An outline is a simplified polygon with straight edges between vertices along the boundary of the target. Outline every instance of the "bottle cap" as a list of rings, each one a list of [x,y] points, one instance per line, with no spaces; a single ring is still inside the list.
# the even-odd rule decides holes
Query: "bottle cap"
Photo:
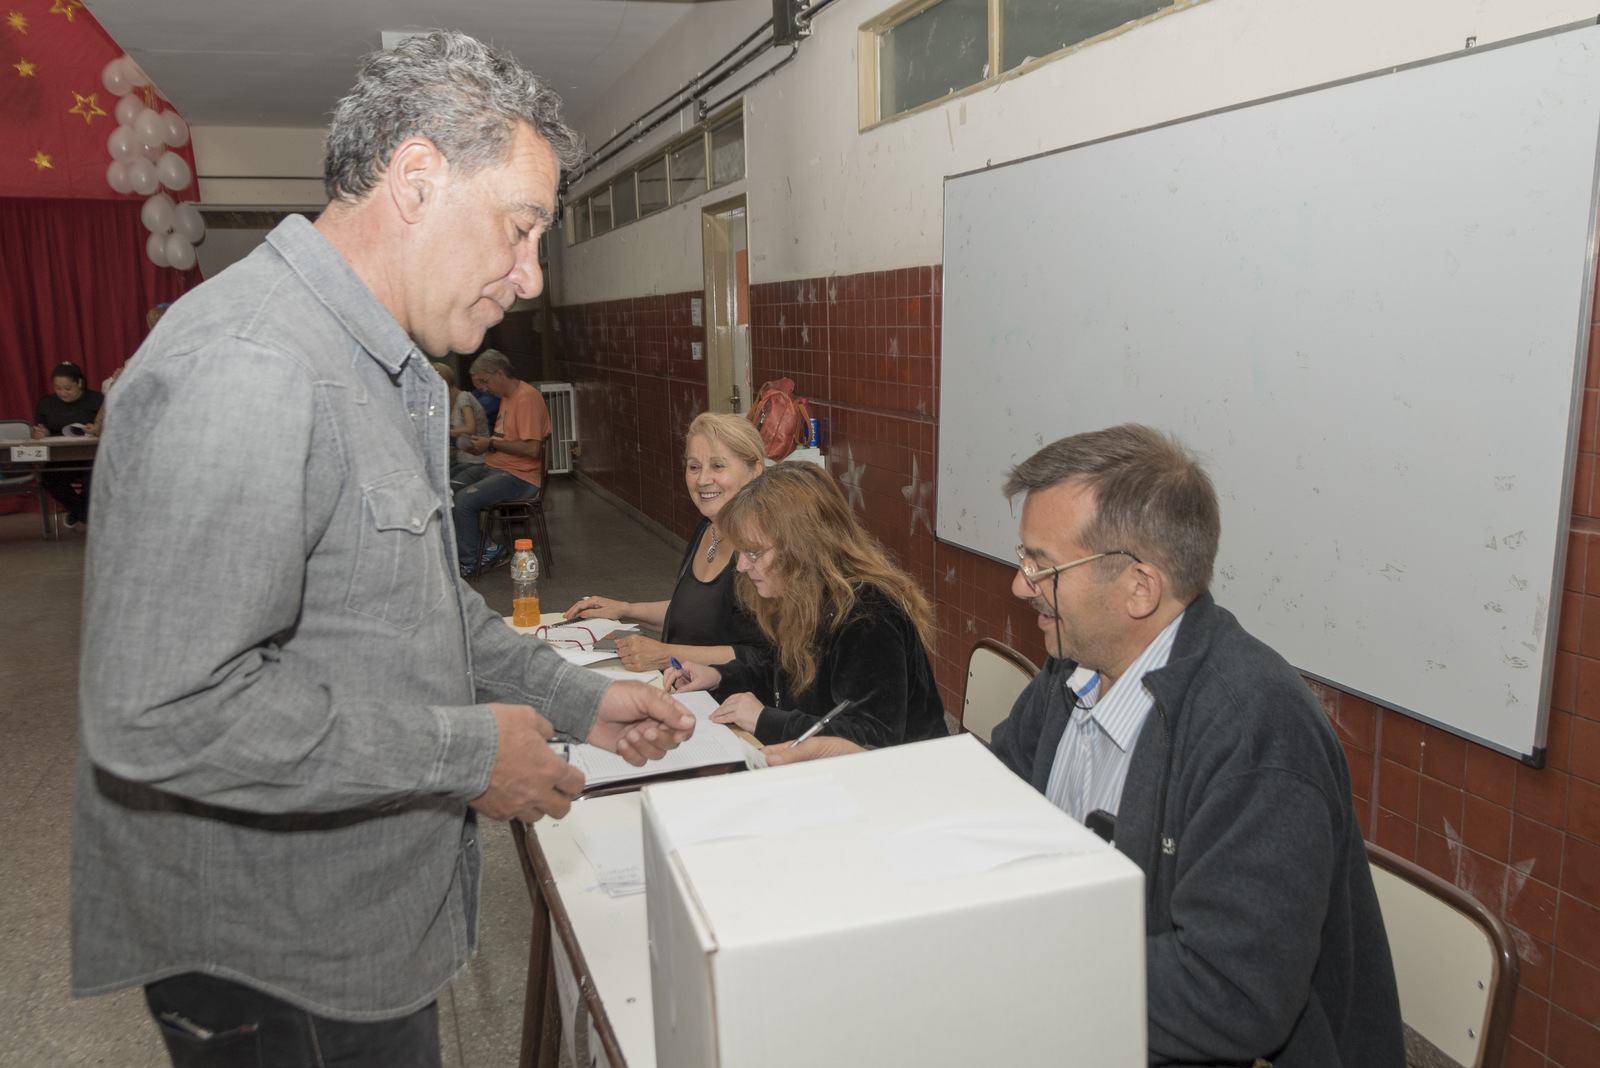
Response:
[[[530,550],[534,547],[531,539],[524,538],[514,540],[514,549],[519,551],[524,550]]]

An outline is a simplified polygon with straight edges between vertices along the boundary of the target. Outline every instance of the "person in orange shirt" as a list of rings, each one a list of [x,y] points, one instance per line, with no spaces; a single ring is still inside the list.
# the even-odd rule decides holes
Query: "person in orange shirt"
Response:
[[[478,515],[489,506],[506,501],[539,497],[544,481],[543,441],[551,432],[550,414],[538,388],[515,377],[509,358],[495,349],[484,350],[471,364],[470,375],[475,386],[492,393],[502,401],[492,435],[471,437],[457,447],[472,454],[485,456],[485,464],[462,471],[452,479],[453,511],[459,563],[463,577],[469,577],[477,567],[490,568],[510,561],[507,546],[482,546]]]

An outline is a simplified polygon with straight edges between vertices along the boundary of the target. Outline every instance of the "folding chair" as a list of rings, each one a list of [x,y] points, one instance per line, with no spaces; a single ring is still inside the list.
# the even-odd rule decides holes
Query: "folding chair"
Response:
[[[1017,698],[1037,673],[1039,669],[1023,655],[994,639],[982,638],[975,643],[969,655],[967,683],[964,696],[961,723],[963,729],[978,736],[985,744],[989,743],[992,731],[1009,713]]]
[[[1519,976],[1519,961],[1506,926],[1475,898],[1423,868],[1369,842],[1366,847],[1390,945],[1399,992],[1402,1019],[1407,1031],[1408,1061],[1437,1064],[1434,1049],[1467,1068],[1500,1068],[1505,1056]]]

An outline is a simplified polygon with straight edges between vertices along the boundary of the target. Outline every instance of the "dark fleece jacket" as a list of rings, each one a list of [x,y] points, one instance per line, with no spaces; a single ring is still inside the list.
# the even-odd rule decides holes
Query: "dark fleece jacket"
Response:
[[[1187,608],[1168,665],[1144,677],[1156,702],[1134,749],[1117,816],[1115,846],[1143,867],[1147,886],[1147,994],[1151,1064],[1248,1065],[1262,1057],[1279,1068],[1403,1068],[1404,1058],[1398,999],[1386,936],[1353,803],[1345,755],[1314,696],[1294,669],[1205,594]],[[994,753],[1043,792],[1070,712],[1059,683],[1077,665],[1051,660],[994,732]]]
[[[765,707],[753,732],[764,745],[794,739],[845,697],[854,702],[822,731],[872,748],[947,736],[943,707],[924,645],[910,618],[878,587],[866,584],[858,592],[856,605],[849,618],[830,634],[826,617],[817,638],[820,655],[816,678],[808,689],[796,695],[774,657],[764,649],[739,648],[739,660],[719,666],[724,679],[717,693],[753,692]]]

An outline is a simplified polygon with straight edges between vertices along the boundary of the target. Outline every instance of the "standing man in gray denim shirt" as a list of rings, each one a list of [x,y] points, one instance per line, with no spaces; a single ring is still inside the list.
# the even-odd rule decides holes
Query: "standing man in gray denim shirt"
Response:
[[[292,215],[254,254],[176,303],[118,383],[118,415],[100,449],[87,573],[81,688],[81,737],[73,841],[73,978],[80,996],[141,984],[176,1065],[439,1065],[436,998],[475,951],[480,860],[476,817],[563,815],[584,779],[547,745],[553,734],[603,745],[638,763],[666,752],[691,732],[694,718],[660,691],[572,667],[543,644],[514,634],[458,576],[449,507],[447,391],[426,357],[474,349],[512,301],[541,291],[535,244],[554,214],[557,176],[579,153],[554,96],[509,58],[461,35],[436,33],[366,59],[355,88],[338,106],[326,150],[329,206],[315,225]]]

